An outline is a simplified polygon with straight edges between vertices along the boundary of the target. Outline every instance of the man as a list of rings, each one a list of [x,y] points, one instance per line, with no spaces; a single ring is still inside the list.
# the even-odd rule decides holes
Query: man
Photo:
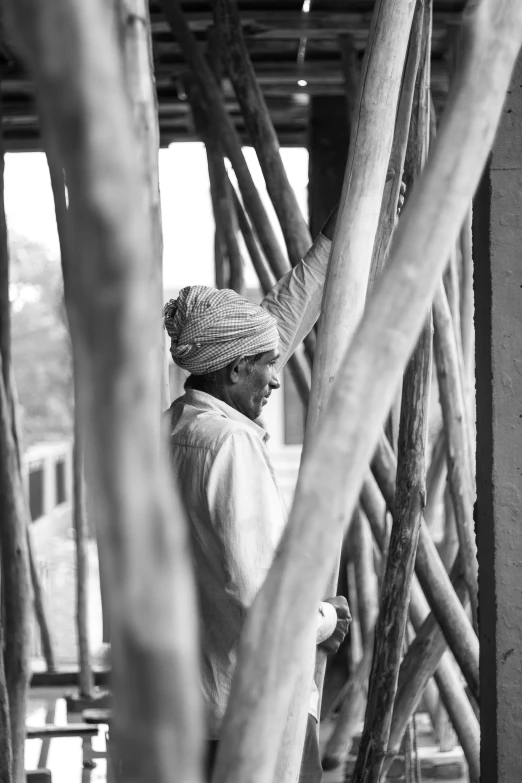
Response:
[[[186,393],[173,403],[168,413],[172,464],[182,493],[191,531],[196,578],[199,590],[202,643],[202,681],[207,713],[207,774],[210,778],[235,666],[238,640],[246,614],[271,565],[285,522],[285,513],[266,446],[268,435],[256,422],[273,391],[280,387],[277,374],[319,317],[330,247],[337,213],[333,214],[303,261],[274,287],[259,307],[233,292],[198,286],[184,288],[176,301],[172,300],[164,308],[165,327],[171,339],[171,353],[175,363],[191,373],[185,385]],[[334,653],[347,632],[350,619],[347,601],[339,596],[321,604],[318,615],[317,643]],[[311,684],[310,712],[301,770],[300,783],[317,783],[322,777],[316,728],[318,701],[317,689]]]

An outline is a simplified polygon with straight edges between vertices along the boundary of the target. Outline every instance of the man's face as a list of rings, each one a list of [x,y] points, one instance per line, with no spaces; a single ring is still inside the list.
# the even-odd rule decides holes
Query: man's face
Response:
[[[263,353],[256,363],[252,365],[246,365],[245,372],[241,374],[241,379],[236,385],[234,392],[236,408],[251,420],[256,420],[260,415],[272,391],[279,388],[280,384],[275,369],[275,365],[279,356],[278,351],[274,350]]]

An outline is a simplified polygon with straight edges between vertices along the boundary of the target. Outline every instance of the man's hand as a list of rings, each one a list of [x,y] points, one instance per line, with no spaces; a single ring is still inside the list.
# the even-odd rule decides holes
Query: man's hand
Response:
[[[337,614],[337,625],[331,636],[318,646],[329,654],[335,653],[338,649],[345,637],[350,623],[352,619],[346,598],[343,596],[336,596],[325,601],[333,606]]]
[[[401,180],[400,190],[397,209],[397,216],[401,215],[400,214],[405,201],[406,185],[403,180],[402,182]]]

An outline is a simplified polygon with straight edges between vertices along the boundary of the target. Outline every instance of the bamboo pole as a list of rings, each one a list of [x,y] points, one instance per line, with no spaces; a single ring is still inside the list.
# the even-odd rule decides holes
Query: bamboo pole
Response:
[[[425,455],[431,374],[431,321],[424,327],[421,337],[406,371],[403,384],[399,441],[396,503],[384,581],[381,596],[381,606],[375,632],[375,648],[370,679],[365,724],[352,783],[362,781],[379,781],[389,736],[390,725],[398,678],[407,619],[410,589],[414,568],[416,549],[425,497]],[[422,81],[421,91],[425,91],[428,83]],[[430,57],[430,46],[427,50]]]
[[[415,7],[405,67],[395,125],[392,145],[373,251],[368,288],[370,292],[376,280],[380,276],[386,257],[397,218],[397,214],[402,176],[406,154],[415,85],[421,55],[422,39],[422,28],[426,2],[418,0]]]
[[[85,427],[86,449],[94,489],[100,500],[98,527],[106,556],[111,616],[114,705],[114,723],[110,734],[122,763],[122,776],[128,783],[199,781],[202,716],[199,698],[196,603],[184,517],[179,496],[169,488],[166,459],[160,445],[157,411],[158,365],[155,354],[157,322],[150,282],[155,262],[150,242],[150,214],[123,76],[121,58],[111,23],[111,9],[101,0],[60,0],[47,4],[27,0],[9,4],[11,28],[30,75],[34,79],[41,109],[43,134],[58,151],[66,175],[69,198],[67,236],[75,236],[74,253],[65,253],[70,261],[68,311],[79,368],[79,412]]]
[[[434,336],[434,348],[445,435],[449,485],[453,501],[465,576],[469,592],[475,628],[477,627],[478,609],[478,566],[473,525],[473,488],[471,482],[471,469],[468,433],[466,429],[467,415],[462,388],[457,348],[449,305],[442,284],[435,294],[433,310],[435,331]]]
[[[218,34],[221,38],[221,53],[229,76],[242,111],[250,139],[256,151],[266,184],[267,190],[271,199],[282,230],[291,264],[295,266],[304,256],[312,243],[310,233],[287,175],[281,158],[278,139],[262,92],[256,77],[244,37],[236,0],[218,0],[213,4],[214,16]]]
[[[341,537],[343,522],[353,512],[367,468],[405,366],[424,323],[437,286],[490,150],[511,73],[522,42],[522,6],[513,0],[483,0],[465,15],[463,24],[468,43],[464,63],[454,83],[438,137],[395,232],[389,261],[376,287],[334,385],[326,413],[309,452],[305,454],[292,511],[275,560],[246,619],[239,650],[238,661],[220,741],[214,783],[258,782],[271,780],[296,683],[303,669],[303,659],[313,655],[316,609],[338,556],[331,544]]]
[[[474,697],[478,699],[479,687],[479,642],[467,614],[455,593],[450,579],[424,520],[422,520],[420,530],[415,567],[417,576],[430,607],[441,627],[450,648],[456,658]],[[393,516],[395,504],[396,461],[392,449],[382,438],[372,460],[373,471],[387,505]]]

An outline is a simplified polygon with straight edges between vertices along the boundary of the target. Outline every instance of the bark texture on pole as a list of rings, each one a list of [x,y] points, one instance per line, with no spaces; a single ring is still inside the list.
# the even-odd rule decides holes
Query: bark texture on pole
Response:
[[[467,429],[468,417],[462,387],[458,352],[450,309],[442,284],[435,295],[433,308],[435,332],[434,337],[434,348],[445,435],[448,470],[448,480],[454,507],[465,576],[469,591],[475,627],[477,623],[478,613],[478,565],[474,532],[473,509],[474,492],[471,479],[472,473],[469,433]]]
[[[69,198],[67,236],[74,236],[74,251],[65,254],[69,262],[68,312],[79,370],[79,412],[84,426],[89,474],[100,501],[98,527],[106,558],[111,616],[114,706],[113,738],[116,756],[122,760],[122,778],[130,783],[190,781],[199,782],[202,721],[199,693],[196,604],[184,515],[178,494],[171,490],[157,425],[159,376],[157,357],[157,319],[150,282],[157,262],[151,244],[150,209],[123,74],[121,55],[114,33],[109,6],[101,0],[60,0],[47,4],[27,0],[9,4],[11,29],[38,92],[44,136],[58,153],[65,172]]]
[[[479,686],[479,647],[478,640],[467,614],[455,593],[448,574],[425,522],[423,518],[421,522],[415,567],[417,576],[430,606],[435,615],[467,681],[475,698],[478,698]],[[393,516],[395,505],[396,460],[390,445],[382,438],[375,453],[372,466],[378,485]]]
[[[491,147],[507,87],[522,38],[522,8],[517,0],[484,0],[463,18],[468,47],[451,93],[438,137],[395,233],[389,261],[371,297],[329,397],[328,408],[302,466],[294,504],[274,562],[246,620],[239,651],[239,657],[222,731],[214,783],[259,783],[273,778],[278,748],[296,685],[303,668],[303,656],[313,655],[315,615],[337,557],[331,542],[340,539],[344,520],[351,517],[370,460],[404,370],[428,314],[432,299]]]
[[[353,778],[354,783],[361,781],[379,781],[387,747],[407,620],[411,579],[413,575],[418,536],[425,502],[425,457],[431,376],[431,359],[432,333],[430,320],[423,332],[405,374],[403,385],[399,439],[396,503],[385,574],[381,595],[381,606],[375,632],[375,645],[364,728]]]
[[[214,4],[214,14],[218,32],[221,37],[220,51],[235,92],[238,99],[249,135],[257,154],[269,194],[281,226],[291,264],[295,266],[304,257],[312,242],[309,230],[300,208],[294,191],[289,181],[281,158],[278,139],[249,55],[242,28],[236,0],[217,0]]]
[[[479,725],[462,687],[458,673],[450,656],[446,653],[447,647],[444,637],[433,615],[431,613],[417,629],[417,637],[409,648],[401,666],[387,753],[383,770],[385,774],[398,752],[405,729],[419,702],[423,692],[430,679],[434,674],[444,704],[449,714],[465,753],[473,780],[478,780],[477,774],[479,767]],[[462,599],[466,596],[465,581],[461,577],[456,580],[456,589]]]

